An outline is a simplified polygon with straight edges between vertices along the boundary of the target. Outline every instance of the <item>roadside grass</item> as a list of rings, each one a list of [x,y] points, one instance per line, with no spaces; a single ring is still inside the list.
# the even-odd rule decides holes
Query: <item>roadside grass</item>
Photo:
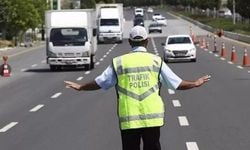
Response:
[[[221,18],[216,18],[208,17],[204,15],[194,15],[190,13],[188,13],[184,11],[176,11],[176,13],[180,14],[198,21],[202,23],[210,26],[216,29],[222,29],[226,31],[238,33],[248,35],[250,35],[250,25],[248,24],[244,24],[236,23],[234,26],[232,19],[233,18],[225,18],[219,17]]]

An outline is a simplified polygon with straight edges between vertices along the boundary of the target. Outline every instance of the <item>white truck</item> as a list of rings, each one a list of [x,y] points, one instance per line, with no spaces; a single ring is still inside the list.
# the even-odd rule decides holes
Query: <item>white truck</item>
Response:
[[[117,42],[122,43],[123,37],[123,26],[124,22],[123,11],[123,4],[119,3],[120,4],[96,4],[97,26],[98,24],[97,32],[98,30],[97,34],[98,42]]]
[[[93,19],[96,15],[94,9],[75,9],[73,10],[50,10],[45,12],[45,21],[46,39],[46,43],[47,63],[49,64],[52,71],[60,69],[65,66],[76,67],[80,66],[89,69],[87,70],[94,68],[95,56],[96,51],[97,47],[96,34],[96,23],[95,19]]]

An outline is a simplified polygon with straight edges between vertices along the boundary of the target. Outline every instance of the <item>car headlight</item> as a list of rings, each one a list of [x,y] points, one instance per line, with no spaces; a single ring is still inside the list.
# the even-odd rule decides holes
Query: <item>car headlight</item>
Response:
[[[50,51],[48,51],[48,56],[53,57],[57,57],[56,53],[54,53]]]
[[[173,52],[169,49],[165,49],[166,52],[170,53]]]
[[[89,56],[89,52],[83,52],[82,55],[84,57],[88,57]]]
[[[192,52],[196,51],[196,48],[192,48],[191,50],[190,48],[190,52]]]

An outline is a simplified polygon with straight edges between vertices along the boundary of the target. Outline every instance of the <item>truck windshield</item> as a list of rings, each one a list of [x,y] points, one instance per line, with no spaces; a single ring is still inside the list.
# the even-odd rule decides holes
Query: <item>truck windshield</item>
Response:
[[[118,26],[119,24],[119,23],[118,19],[101,19],[100,21],[100,25],[103,26]]]
[[[54,46],[66,46],[64,45],[73,46],[84,46],[86,41],[88,40],[87,37],[87,32],[85,28],[56,28],[51,30],[50,38],[50,42],[52,42]]]

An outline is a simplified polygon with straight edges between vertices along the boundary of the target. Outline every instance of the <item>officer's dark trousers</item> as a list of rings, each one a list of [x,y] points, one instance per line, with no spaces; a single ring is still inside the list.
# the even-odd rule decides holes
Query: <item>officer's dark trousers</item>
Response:
[[[122,142],[122,144],[123,150],[140,150],[140,144],[142,138],[143,144],[143,150],[161,150],[160,141],[159,142],[160,136],[160,127],[153,127],[149,128],[133,129],[124,130],[121,130]]]

